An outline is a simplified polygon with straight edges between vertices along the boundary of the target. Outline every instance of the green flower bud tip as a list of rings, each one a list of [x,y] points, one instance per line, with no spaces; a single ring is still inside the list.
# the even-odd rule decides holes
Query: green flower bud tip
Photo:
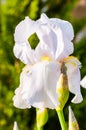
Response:
[[[69,107],[69,130],[79,130],[79,126],[77,121],[72,110],[70,106]]]
[[[43,127],[46,123],[48,120],[48,114],[47,109],[41,109],[37,110],[36,121],[37,119],[37,127]]]
[[[62,110],[64,107],[69,97],[68,83],[67,75],[64,75],[63,72],[60,76],[59,80],[57,84],[57,90],[56,91],[58,95],[58,99],[60,104],[56,109],[58,110]]]

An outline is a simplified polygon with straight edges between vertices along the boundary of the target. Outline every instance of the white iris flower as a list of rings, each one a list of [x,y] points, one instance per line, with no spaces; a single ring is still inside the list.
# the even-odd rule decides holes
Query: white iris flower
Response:
[[[74,94],[75,94],[75,96],[71,102],[78,103],[82,101],[82,96],[80,90],[80,72],[79,70],[80,66],[80,62],[75,57],[69,56],[69,55],[73,53],[73,43],[70,41],[73,39],[74,35],[73,29],[71,24],[69,22],[55,18],[50,18],[50,19],[44,14],[42,14],[40,19],[36,21],[34,21],[27,17],[23,21],[19,23],[15,30],[15,32],[14,36],[15,40],[14,53],[16,57],[26,64],[26,66],[23,70],[20,76],[20,84],[18,88],[16,89],[14,99],[13,97],[14,104],[16,107],[21,108],[30,108],[31,106],[39,108],[46,108],[55,109],[59,104],[58,98],[58,94],[56,93],[57,85],[61,73],[63,63],[67,69],[67,75],[68,79],[69,91]],[[39,39],[39,42],[35,49],[32,49],[28,40],[29,37],[35,33]]]

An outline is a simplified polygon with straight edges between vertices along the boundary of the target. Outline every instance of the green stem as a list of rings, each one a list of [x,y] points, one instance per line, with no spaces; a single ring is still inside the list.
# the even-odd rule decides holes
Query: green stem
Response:
[[[43,130],[43,128],[44,127],[40,126],[40,120],[37,120],[37,115],[38,117],[37,111],[40,110],[36,108],[36,118],[37,126],[37,130]]]
[[[38,127],[37,130],[43,130],[43,127]]]
[[[62,130],[67,130],[67,126],[64,118],[63,110],[56,110],[56,111],[58,115],[61,126]]]

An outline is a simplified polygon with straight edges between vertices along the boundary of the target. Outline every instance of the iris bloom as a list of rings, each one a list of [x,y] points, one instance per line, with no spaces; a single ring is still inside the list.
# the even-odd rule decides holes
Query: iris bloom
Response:
[[[39,18],[36,22],[27,17],[23,21],[18,24],[15,30],[14,38],[15,40],[14,53],[16,57],[22,61],[26,65],[22,72],[20,76],[20,84],[18,88],[16,89],[14,99],[13,97],[14,104],[16,107],[21,108],[30,108],[31,106],[39,108],[46,108],[55,109],[59,104],[58,98],[58,94],[56,92],[58,80],[62,72],[63,66],[62,68],[63,64],[66,68],[66,69],[68,80],[69,91],[75,95],[75,96],[71,102],[78,103],[82,101],[82,96],[80,90],[80,72],[79,70],[80,66],[80,62],[75,57],[69,56],[69,55],[73,53],[73,43],[71,42],[74,36],[74,34],[72,26],[69,22],[55,18],[50,18],[50,19],[44,14],[42,14],[40,20]],[[39,40],[39,42],[35,49],[32,49],[28,40],[31,35],[34,35],[32,34],[36,34]]]

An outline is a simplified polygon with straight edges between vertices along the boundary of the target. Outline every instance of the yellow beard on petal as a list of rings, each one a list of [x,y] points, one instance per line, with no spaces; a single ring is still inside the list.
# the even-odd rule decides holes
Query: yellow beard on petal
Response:
[[[81,67],[81,63],[80,62],[76,57],[72,56],[68,56],[68,57],[63,59],[64,63],[68,63],[71,64],[75,69],[78,65],[80,69]]]
[[[70,60],[76,58],[77,60],[77,58],[73,56],[69,56],[63,59],[66,61],[66,60]]]
[[[46,56],[42,56],[41,59],[43,61],[50,61],[50,57]]]

